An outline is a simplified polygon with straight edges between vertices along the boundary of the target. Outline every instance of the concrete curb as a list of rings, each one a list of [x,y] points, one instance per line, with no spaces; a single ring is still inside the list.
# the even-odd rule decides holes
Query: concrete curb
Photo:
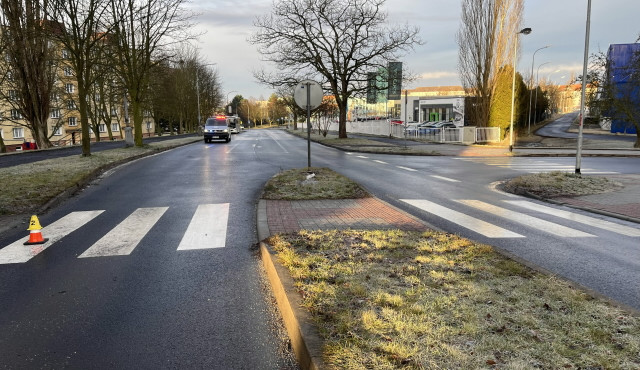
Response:
[[[269,245],[262,241],[270,235],[266,215],[266,200],[260,199],[258,204],[257,221],[258,236],[260,241],[260,254],[263,264],[280,312],[282,316],[283,322],[291,342],[291,346],[301,368],[315,370],[326,368],[322,356],[322,349],[323,343],[314,324],[311,320],[310,314],[306,310],[301,308],[301,298],[298,294],[286,268],[275,260],[273,251]]]

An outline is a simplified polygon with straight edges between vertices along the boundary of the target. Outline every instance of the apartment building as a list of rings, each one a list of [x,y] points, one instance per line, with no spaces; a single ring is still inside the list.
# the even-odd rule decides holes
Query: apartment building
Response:
[[[56,75],[50,99],[50,115],[47,120],[48,138],[54,146],[79,145],[82,140],[81,118],[78,108],[78,92],[77,83],[67,49],[53,47],[57,62]],[[116,86],[112,81],[104,78],[103,83],[108,85],[94,91],[89,98],[91,112],[89,119],[91,141],[120,140],[124,139],[124,93],[115,92]],[[19,97],[15,80],[16,76],[6,68],[0,68],[7,71],[6,78],[2,79],[0,99],[0,134],[8,152],[36,149],[36,145],[26,121],[14,102]],[[150,111],[144,111],[143,136],[153,136],[155,132],[155,122]],[[7,60],[6,58],[0,58],[0,63]],[[101,98],[99,90],[104,94]]]

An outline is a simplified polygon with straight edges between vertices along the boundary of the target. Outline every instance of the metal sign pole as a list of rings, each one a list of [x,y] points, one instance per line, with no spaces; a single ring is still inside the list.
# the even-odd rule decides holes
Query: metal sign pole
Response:
[[[307,89],[306,93],[307,99],[306,98],[307,117],[307,135],[308,143],[307,141],[308,151],[308,168],[312,167],[311,166],[311,158],[310,139],[311,129],[310,125],[311,103],[311,99],[310,94],[311,96],[310,87],[311,85],[308,81],[306,84],[306,89]]]

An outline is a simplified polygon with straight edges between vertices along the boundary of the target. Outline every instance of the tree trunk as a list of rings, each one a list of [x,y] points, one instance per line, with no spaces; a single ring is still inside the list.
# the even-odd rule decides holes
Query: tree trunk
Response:
[[[90,142],[90,129],[88,115],[88,108],[86,100],[81,97],[87,97],[84,87],[81,82],[81,76],[78,76],[78,85],[79,107],[81,125],[82,135],[82,156],[86,157],[91,155]],[[96,137],[100,136],[97,133]]]
[[[142,127],[143,119],[141,103],[137,100],[133,100],[131,105],[132,115],[133,113],[134,133],[134,140],[135,146],[139,147],[143,147]]]
[[[347,110],[347,101],[346,99],[342,99],[338,102],[337,102],[339,109],[339,124],[338,137],[341,138],[347,138],[346,124]]]

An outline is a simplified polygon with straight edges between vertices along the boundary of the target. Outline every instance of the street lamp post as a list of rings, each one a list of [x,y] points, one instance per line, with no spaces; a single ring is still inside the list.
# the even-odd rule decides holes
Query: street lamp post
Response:
[[[226,101],[228,106],[230,106],[230,103],[228,97],[229,99],[229,94],[236,92],[234,93],[236,93],[239,91],[229,91],[226,96]]]
[[[530,97],[529,101],[528,120],[528,135],[530,135],[531,123],[532,94],[533,84],[533,72],[535,60],[535,54],[539,51],[546,48],[550,47],[550,45],[546,45],[546,46],[539,48],[533,53],[532,62],[530,81]]]
[[[518,40],[517,35],[522,34],[527,35],[531,33],[532,29],[530,28],[524,28],[516,34],[516,38],[514,42],[514,57],[513,66],[512,89],[511,109],[510,130],[510,140],[509,151],[512,152],[513,150],[513,127],[514,115],[515,93],[515,81],[516,67]]]
[[[585,46],[583,61],[583,66],[581,98],[580,116],[577,148],[575,174],[581,174],[581,158],[583,135],[583,128],[585,108],[586,89],[587,77],[587,69],[589,46],[590,25],[591,5],[591,0],[588,0],[586,25]]]
[[[539,70],[541,66],[545,65],[550,63],[551,62],[546,62],[541,64],[540,64],[537,69],[536,76],[536,83],[535,85],[536,89],[534,103],[533,107],[534,111],[534,125],[537,121],[537,93],[539,85]]]

